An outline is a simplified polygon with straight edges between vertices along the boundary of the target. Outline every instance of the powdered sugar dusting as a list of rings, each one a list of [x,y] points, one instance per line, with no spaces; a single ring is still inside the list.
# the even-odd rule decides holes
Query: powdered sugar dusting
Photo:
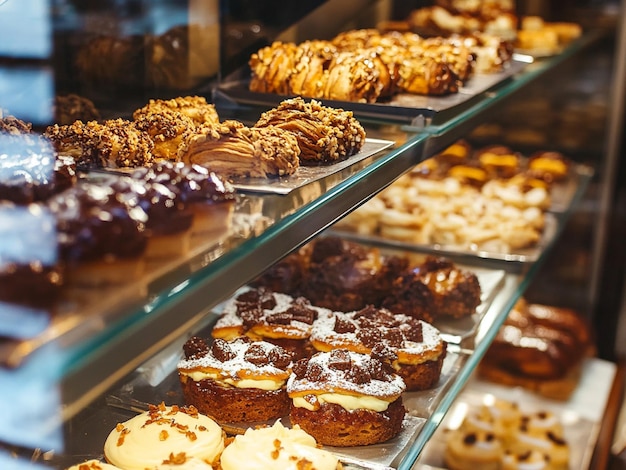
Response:
[[[439,350],[443,341],[437,328],[427,322],[415,319],[403,314],[393,314],[393,322],[376,324],[376,328],[382,332],[381,341],[395,352],[401,351],[408,356],[418,356],[424,353]],[[330,346],[334,348],[352,345],[360,348],[371,349],[364,344],[359,337],[360,325],[357,319],[359,312],[325,312],[319,315],[313,326],[310,339]],[[421,325],[422,341],[411,341],[411,332],[416,322]],[[385,338],[386,334],[395,329],[401,335],[401,344],[397,344]],[[349,324],[355,331],[336,331],[336,323]]]
[[[178,369],[184,371],[204,369],[217,369],[223,378],[231,378],[235,380],[242,379],[241,375],[242,371],[248,371],[252,373],[256,376],[280,377],[287,378],[291,364],[287,367],[283,368],[276,367],[271,361],[272,353],[280,351],[282,355],[286,353],[280,347],[264,341],[250,342],[239,338],[226,343],[226,344],[233,356],[224,361],[217,359],[211,348],[206,355],[199,357],[181,360],[178,364]],[[256,348],[260,348],[260,353],[265,355],[268,359],[267,364],[256,364],[250,361],[246,358],[246,354],[252,345]]]
[[[398,374],[388,374],[385,381],[374,377],[362,383],[355,382],[355,374],[351,373],[355,368],[362,370],[370,370],[376,367],[375,363],[377,360],[366,354],[348,352],[352,368],[348,370],[334,368],[330,366],[332,352],[320,352],[311,357],[308,361],[308,370],[316,370],[316,378],[312,379],[308,374],[301,378],[292,373],[287,383],[287,390],[288,394],[322,390],[326,393],[339,393],[343,391],[347,391],[362,395],[376,397],[394,397],[399,395],[407,388],[404,381]]]

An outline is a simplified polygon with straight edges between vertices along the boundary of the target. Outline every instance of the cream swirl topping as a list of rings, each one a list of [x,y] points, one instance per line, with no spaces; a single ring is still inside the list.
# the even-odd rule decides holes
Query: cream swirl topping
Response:
[[[156,467],[169,461],[172,457],[182,453],[187,457],[195,457],[210,463],[214,463],[224,447],[223,431],[216,422],[206,416],[199,414],[194,407],[165,406],[162,402],[159,406],[151,405],[149,410],[134,417],[123,423],[119,423],[110,433],[105,442],[104,450],[107,461],[126,470],[143,470]]]
[[[237,435],[232,443],[228,445],[222,454],[220,463],[223,470],[240,470],[244,461],[246,470],[299,470],[306,463],[316,470],[337,470],[338,458],[329,452],[318,448],[314,438],[296,425],[291,429],[284,427],[280,421],[276,421],[272,427],[254,429],[250,428],[242,435]]]

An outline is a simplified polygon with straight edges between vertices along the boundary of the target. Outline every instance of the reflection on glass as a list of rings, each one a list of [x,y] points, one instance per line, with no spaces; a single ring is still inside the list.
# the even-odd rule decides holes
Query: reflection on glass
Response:
[[[42,59],[49,58],[51,51],[51,24],[49,12],[49,0],[0,0],[0,56],[20,58]]]

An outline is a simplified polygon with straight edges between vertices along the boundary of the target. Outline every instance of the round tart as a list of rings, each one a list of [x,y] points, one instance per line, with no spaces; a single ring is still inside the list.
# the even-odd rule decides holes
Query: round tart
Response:
[[[291,355],[281,347],[263,341],[253,342],[248,337],[241,337],[229,342],[216,338],[210,348],[200,337],[193,337],[184,344],[186,358],[178,364],[179,377],[186,402],[193,405],[202,412],[223,423],[246,422],[255,422],[272,420],[288,414],[290,403],[284,386],[290,374]]]
[[[149,410],[138,415],[123,423],[119,423],[110,433],[105,442],[104,453],[108,462],[126,470],[142,470],[155,467],[169,461],[172,457],[182,453],[189,458],[195,457],[211,464],[216,462],[224,447],[224,433],[218,424],[210,418],[201,414],[193,407],[166,406],[162,402],[159,406],[151,405]]]
[[[401,377],[394,373],[388,361],[392,355],[376,347],[372,355],[361,354],[343,349],[337,349],[330,352],[320,352],[308,359],[303,359],[296,363],[287,385],[287,391],[292,401],[290,416],[292,424],[297,424],[323,445],[340,446],[368,445],[386,441],[400,433],[405,412],[401,396],[406,387]]]
[[[376,345],[382,344],[389,348],[398,356],[393,363],[394,370],[405,380],[407,391],[428,389],[436,385],[440,378],[443,361],[446,355],[446,344],[435,327],[425,322],[406,315],[392,313],[388,310],[369,307],[349,313],[337,312],[322,313],[314,323],[310,341],[317,351],[329,351],[335,349],[346,349],[356,352],[369,354]]]

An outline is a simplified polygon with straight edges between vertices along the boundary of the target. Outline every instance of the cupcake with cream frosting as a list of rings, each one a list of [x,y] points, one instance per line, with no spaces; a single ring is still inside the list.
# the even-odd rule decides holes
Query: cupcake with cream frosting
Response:
[[[142,470],[156,468],[174,460],[182,454],[186,458],[197,458],[211,465],[217,461],[224,447],[224,432],[217,423],[210,418],[199,413],[195,407],[166,406],[162,403],[158,405],[150,405],[149,410],[117,425],[110,433],[105,442],[104,452],[107,462],[125,470]]]
[[[223,470],[238,470],[242,468],[242,462],[245,462],[245,468],[249,470],[260,470],[269,469],[294,470],[308,469],[323,470],[336,470],[342,467],[337,458],[331,453],[318,447],[316,440],[297,425],[290,429],[283,426],[280,421],[276,421],[273,426],[255,429],[250,428],[242,435],[235,436],[234,440],[225,449],[221,456],[220,463]]]

